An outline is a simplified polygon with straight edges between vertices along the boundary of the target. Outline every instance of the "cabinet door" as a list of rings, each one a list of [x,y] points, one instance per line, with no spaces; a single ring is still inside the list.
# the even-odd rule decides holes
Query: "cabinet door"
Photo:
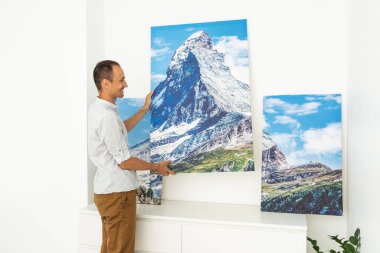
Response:
[[[136,237],[136,245],[135,247],[137,251],[150,252],[178,253],[182,252],[181,251],[181,225],[173,223],[168,223],[151,220],[145,221],[137,220]]]
[[[92,215],[82,214],[80,215],[79,226],[79,243],[82,245],[88,245],[93,246],[100,247],[102,240],[102,223],[100,218],[99,215]]]
[[[99,253],[100,251],[100,247],[84,246],[83,245],[79,247],[79,253]]]
[[[233,252],[244,253],[306,253],[306,231],[283,230],[263,228],[236,227],[219,225],[183,225],[182,236],[182,241],[183,245],[182,249],[182,253],[229,253]]]

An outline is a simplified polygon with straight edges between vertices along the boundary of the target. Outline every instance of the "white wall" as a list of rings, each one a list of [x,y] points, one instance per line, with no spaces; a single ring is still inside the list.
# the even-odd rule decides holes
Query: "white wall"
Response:
[[[87,74],[91,73],[94,64],[103,57],[118,60],[126,70],[130,87],[128,91],[130,96],[144,96],[149,89],[150,26],[243,18],[248,18],[251,67],[255,115],[261,115],[261,100],[263,95],[306,93],[343,93],[348,105],[348,111],[344,108],[343,123],[348,126],[348,152],[349,178],[349,232],[360,226],[363,234],[363,253],[376,252],[380,225],[378,214],[380,210],[378,196],[379,158],[376,154],[376,145],[379,141],[379,118],[376,110],[379,106],[379,76],[375,73],[379,68],[379,3],[375,0],[349,0],[349,49],[346,36],[347,12],[344,0],[236,1],[194,1],[181,4],[173,0],[155,1],[110,1],[103,10],[103,0],[88,1],[88,25],[86,29],[86,2],[70,0],[62,1],[29,1],[1,0],[0,29],[2,33],[0,43],[0,70],[3,96],[0,100],[1,120],[0,128],[1,148],[0,171],[0,252],[76,253],[78,209],[87,203],[87,193],[91,199],[91,192],[87,192],[86,149],[86,91],[89,103],[97,93]],[[260,184],[259,159],[255,159],[258,173],[245,174],[179,175],[164,181],[164,198],[173,199],[233,202],[258,204]],[[344,234],[347,218],[309,216],[309,236],[323,239],[326,234]],[[260,155],[260,132],[262,123],[258,120],[255,124],[256,155]],[[348,49],[350,76],[346,69],[346,53]],[[215,190],[205,188],[211,181],[215,186]],[[91,174],[90,179],[88,189],[92,189]],[[86,33],[88,37],[86,58]],[[348,98],[346,93],[348,81]]]
[[[87,0],[87,106],[91,104],[95,99],[98,94],[96,87],[93,80],[93,70],[97,63],[105,59],[105,5],[104,0]],[[93,202],[93,179],[96,172],[96,168],[93,164],[89,158],[87,153],[87,162],[88,166],[87,171],[87,179],[89,183],[87,185],[87,194],[88,204]]]
[[[380,176],[380,158],[378,154],[380,139],[379,127],[380,123],[379,111],[380,105],[380,77],[379,73],[380,67],[380,2],[376,0],[349,0],[349,71],[348,98],[350,102],[348,106],[348,157],[349,179],[349,202],[348,231],[351,235],[357,227],[361,228],[362,236],[362,253],[379,252],[380,226],[380,186],[379,182]]]
[[[205,1],[198,0],[183,2],[173,0],[147,1],[114,0],[106,2],[105,57],[120,62],[125,71],[129,86],[125,94],[130,97],[144,97],[150,88],[150,26],[213,21],[247,18],[251,75],[254,121],[254,136],[256,173],[182,174],[164,179],[163,198],[169,199],[255,204],[260,204],[260,171],[262,115],[262,95],[285,94],[342,93],[345,104],[347,100],[347,8],[345,0],[287,0],[270,0],[266,1],[252,0],[219,1],[215,0]],[[308,216],[309,236],[322,241],[322,249],[326,250],[331,244],[326,234],[335,234],[346,235],[346,214],[342,217]],[[346,160],[346,108],[344,104],[343,109],[343,159]],[[344,181],[347,174],[345,161],[343,165]],[[345,208],[347,192],[345,187]]]
[[[0,29],[1,33],[0,51],[1,93],[0,105],[1,115],[0,133],[1,147],[0,172],[0,253],[18,253],[22,252],[39,253],[72,253],[77,251],[78,209],[86,204],[87,185],[86,156],[86,50],[86,2],[77,0],[51,1],[46,0],[30,1],[0,0]]]

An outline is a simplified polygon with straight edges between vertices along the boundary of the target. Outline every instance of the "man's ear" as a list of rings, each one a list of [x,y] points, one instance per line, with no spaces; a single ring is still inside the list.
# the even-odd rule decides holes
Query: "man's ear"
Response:
[[[110,81],[106,79],[104,79],[101,81],[101,85],[102,89],[107,89],[109,87],[110,83]]]

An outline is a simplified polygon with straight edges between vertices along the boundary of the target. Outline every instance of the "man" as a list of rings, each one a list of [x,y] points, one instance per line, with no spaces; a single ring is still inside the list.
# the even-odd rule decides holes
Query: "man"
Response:
[[[116,99],[124,97],[124,90],[127,86],[123,70],[117,62],[107,60],[97,63],[93,73],[94,79],[99,95],[94,103],[88,109],[88,148],[89,156],[97,169],[94,181],[94,200],[102,220],[102,240],[101,253],[134,253],[136,214],[136,189],[139,185],[136,176],[136,170],[142,169],[155,171],[164,176],[175,173],[168,168],[169,160],[158,163],[150,163],[131,156],[127,134],[143,117],[150,110],[152,91],[147,95],[144,106],[130,118],[123,122],[117,112]]]

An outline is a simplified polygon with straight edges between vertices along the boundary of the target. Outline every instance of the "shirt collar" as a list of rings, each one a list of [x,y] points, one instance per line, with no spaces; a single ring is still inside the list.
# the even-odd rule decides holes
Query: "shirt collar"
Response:
[[[98,97],[96,97],[96,100],[97,102],[102,104],[114,110],[117,110],[117,105],[114,104],[106,100],[102,99]]]

